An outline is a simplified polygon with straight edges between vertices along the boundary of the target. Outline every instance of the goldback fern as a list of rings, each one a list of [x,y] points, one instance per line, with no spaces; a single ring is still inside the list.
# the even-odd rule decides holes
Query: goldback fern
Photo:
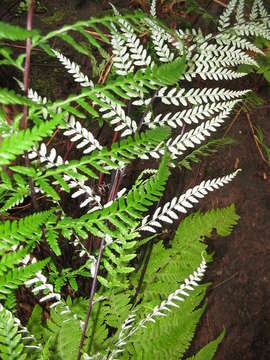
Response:
[[[174,236],[169,243],[163,244],[161,230],[164,225],[179,221],[179,213],[185,213],[209,193],[232,181],[239,170],[227,175],[204,181],[167,201],[162,200],[172,168],[184,167],[188,169],[203,156],[207,156],[232,141],[228,139],[205,140],[222,125],[251,90],[233,90],[226,87],[192,86],[193,79],[231,81],[247,75],[236,70],[240,64],[257,65],[252,53],[263,54],[254,44],[253,39],[259,37],[270,39],[270,18],[261,0],[255,0],[247,18],[243,0],[231,0],[220,18],[216,33],[206,35],[200,30],[171,30],[156,18],[156,2],[152,0],[150,15],[139,12],[122,15],[113,6],[113,14],[68,25],[44,35],[30,27],[34,1],[29,3],[28,30],[0,22],[1,64],[15,67],[24,77],[24,84],[18,79],[22,92],[0,88],[0,124],[1,132],[0,155],[1,176],[0,191],[0,355],[1,359],[169,359],[184,358],[205,307],[202,303],[208,284],[199,285],[212,258],[204,241],[215,229],[220,236],[228,236],[238,219],[233,206],[190,215],[180,223]],[[30,48],[42,48],[48,56],[56,58],[81,87],[80,91],[63,99],[51,100],[28,87]],[[104,84],[97,83],[82,71],[79,65],[65,56],[59,48],[51,48],[55,38],[89,58],[95,68],[97,62],[112,62],[112,68]],[[36,304],[27,323],[16,315],[16,290],[23,286],[29,288]],[[150,160],[154,167],[144,169],[130,189],[122,188],[122,183],[134,161]],[[76,157],[73,153],[59,154],[53,140],[57,133],[69,139],[76,149]],[[224,335],[223,330],[219,337],[205,346],[192,359],[211,359]],[[114,129],[114,141],[108,146],[95,135],[97,121],[102,129]],[[28,52],[17,55],[12,50],[12,41],[26,40]],[[6,108],[16,105],[17,114],[12,121],[7,121]],[[90,281],[84,278],[92,278],[90,300],[82,285]],[[18,216],[16,210],[19,205],[28,211]]]

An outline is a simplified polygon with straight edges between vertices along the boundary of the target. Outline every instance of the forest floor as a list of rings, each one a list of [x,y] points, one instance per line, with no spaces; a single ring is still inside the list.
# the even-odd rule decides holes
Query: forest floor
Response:
[[[262,360],[270,359],[270,313],[269,309],[270,289],[270,224],[269,220],[270,202],[270,167],[262,159],[255,143],[252,128],[262,127],[266,142],[270,147],[270,86],[259,76],[255,76],[240,85],[245,87],[255,89],[265,102],[250,109],[248,115],[243,110],[235,121],[229,120],[218,135],[222,136],[226,133],[236,140],[236,144],[227,146],[213,156],[202,160],[191,172],[183,171],[181,178],[175,176],[168,193],[175,193],[175,188],[179,188],[183,191],[206,178],[222,176],[239,167],[243,170],[229,186],[208,196],[200,205],[201,210],[225,206],[234,202],[238,213],[241,217],[231,236],[224,238],[217,237],[209,241],[209,248],[215,252],[214,260],[208,270],[206,280],[212,283],[207,294],[208,304],[192,345],[194,351],[218,335],[225,326],[226,335],[215,357],[216,360]],[[40,0],[40,12],[35,15],[34,26],[45,32],[76,21],[96,16],[110,8],[108,1]],[[35,56],[32,65],[32,83],[45,94],[55,98],[68,94],[72,85],[71,80],[57,75],[58,67]],[[4,21],[14,21],[23,24],[25,13],[15,17],[19,2],[10,0],[0,5],[0,19]],[[196,27],[202,20],[198,14],[185,15],[182,11],[183,21],[190,21]],[[222,10],[220,6],[212,6],[209,1],[207,11],[215,17]],[[137,1],[110,1],[120,9],[130,3],[131,9]],[[181,28],[181,20],[163,9],[163,14]],[[49,71],[59,84],[52,85],[47,80]]]

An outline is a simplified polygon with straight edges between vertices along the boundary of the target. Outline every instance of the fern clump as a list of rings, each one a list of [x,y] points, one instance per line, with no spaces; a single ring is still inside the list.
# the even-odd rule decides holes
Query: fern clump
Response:
[[[29,26],[27,30],[0,22],[0,42],[6,45],[1,51],[0,65],[13,65],[24,77],[24,84],[18,80],[21,90],[0,89],[0,126],[1,130],[0,155],[1,176],[0,191],[0,321],[0,357],[19,359],[102,359],[183,358],[206,306],[202,304],[208,284],[200,284],[212,257],[208,254],[205,240],[215,229],[220,236],[228,236],[238,219],[234,206],[190,215],[179,224],[173,238],[165,245],[161,239],[160,228],[178,221],[180,213],[184,214],[209,193],[229,184],[239,174],[240,168],[227,175],[205,180],[171,199],[166,199],[166,188],[173,167],[176,172],[181,166],[190,169],[200,156],[207,156],[232,141],[228,139],[207,140],[229,117],[251,90],[232,90],[229,82],[247,75],[236,70],[240,64],[258,66],[251,53],[262,53],[253,43],[253,37],[270,38],[270,19],[261,0],[254,1],[249,18],[245,17],[243,0],[232,0],[220,18],[216,34],[205,34],[199,29],[173,31],[156,19],[156,1],[151,1],[151,15],[138,12],[122,15],[113,6],[113,14],[78,22],[43,35]],[[40,47],[49,57],[56,58],[82,88],[64,99],[49,99],[28,86],[31,48]],[[98,51],[97,60],[108,63],[102,83],[90,78],[73,59],[67,58],[60,48],[53,47],[55,37],[61,43],[70,46],[96,64],[92,51]],[[16,315],[16,291],[22,286],[27,287],[36,304],[26,325]],[[144,169],[128,190],[122,185],[135,161],[149,160],[151,167]],[[219,337],[204,347],[193,359],[211,359],[224,335],[224,330]],[[7,42],[27,40],[27,53],[14,55]],[[198,77],[202,80],[227,80],[228,87],[188,84]],[[71,145],[61,152],[55,140],[57,136],[69,140]],[[17,106],[16,117],[7,122],[6,108]],[[100,135],[104,128],[114,138],[108,145]],[[34,4],[30,1],[28,17],[32,16]],[[27,210],[17,217],[18,206]],[[76,40],[75,32],[84,38],[83,42]],[[141,41],[142,32],[146,41]]]

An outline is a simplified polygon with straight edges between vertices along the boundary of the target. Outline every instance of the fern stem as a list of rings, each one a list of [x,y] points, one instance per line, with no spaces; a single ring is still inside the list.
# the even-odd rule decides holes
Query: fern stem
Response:
[[[105,238],[102,238],[100,245],[98,257],[95,269],[95,273],[94,275],[90,293],[89,302],[87,313],[84,323],[84,325],[81,338],[77,360],[80,360],[82,355],[82,351],[81,351],[83,347],[86,335],[86,332],[93,305],[93,300],[96,288],[97,280],[97,276],[99,271],[101,259],[102,258],[105,242]],[[120,184],[122,179],[120,170],[117,170],[115,174],[111,183],[111,190],[109,194],[108,201],[114,200],[118,191]]]
[[[96,265],[95,272],[91,288],[89,302],[87,313],[84,323],[84,325],[81,338],[77,360],[80,360],[82,355],[81,351],[83,347],[85,339],[86,333],[87,328],[92,309],[93,305],[93,300],[95,292],[97,281],[97,277],[104,248],[105,240],[103,237],[100,244],[100,247],[97,261]]]
[[[139,280],[134,297],[132,301],[133,303],[133,307],[135,306],[137,297],[140,291],[144,278],[149,262],[151,255],[153,247],[153,238],[150,243],[148,252],[145,260],[141,274]]]
[[[28,95],[29,83],[30,68],[31,52],[31,39],[29,36],[26,40],[26,56],[24,70],[24,91],[26,96]],[[31,0],[28,11],[27,18],[27,30],[31,31],[32,29],[32,23],[34,7],[34,0]],[[34,185],[32,177],[29,177],[29,187],[33,206],[36,211],[38,208],[38,204],[35,197]],[[28,109],[27,105],[24,105],[23,112],[22,125],[26,131],[27,125]],[[25,163],[26,167],[29,167],[30,165],[29,157],[27,152],[26,151],[24,155],[25,157]]]

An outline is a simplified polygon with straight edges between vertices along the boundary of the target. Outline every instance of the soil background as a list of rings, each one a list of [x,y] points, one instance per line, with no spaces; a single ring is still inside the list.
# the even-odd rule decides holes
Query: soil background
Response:
[[[183,191],[207,178],[222,176],[239,167],[244,171],[228,186],[210,195],[199,204],[202,210],[230,205],[234,201],[238,214],[242,217],[229,238],[215,238],[209,241],[210,249],[215,252],[214,261],[208,269],[206,281],[211,281],[212,285],[207,293],[208,305],[192,344],[192,350],[197,350],[209,341],[219,335],[223,328],[226,327],[226,335],[215,356],[215,360],[256,360],[270,359],[270,313],[269,309],[270,289],[270,225],[269,221],[270,199],[270,167],[263,162],[256,146],[250,125],[243,111],[233,124],[229,119],[217,136],[223,136],[226,130],[230,136],[236,140],[236,144],[227,146],[212,157],[204,159],[190,172],[183,171],[180,177],[176,175],[168,190],[168,194],[175,194],[175,187]],[[41,0],[34,18],[34,26],[45,32],[76,21],[90,18],[110,9],[109,1]],[[59,64],[44,61],[42,55],[33,57],[31,68],[31,83],[35,84],[35,88],[54,98],[66,95],[74,85],[72,79],[65,77]],[[213,1],[202,1],[201,5],[208,11],[208,19],[205,14],[195,11],[189,14],[185,13],[186,7],[179,0],[174,7],[168,7],[174,1],[165,1],[163,6],[158,8],[161,16],[172,26],[190,23],[195,27],[201,25],[211,30],[212,23],[211,14],[214,20],[222,11],[222,7]],[[230,83],[230,88],[252,88],[263,98],[264,103],[249,110],[251,122],[254,128],[261,127],[265,135],[265,141],[270,147],[270,87],[261,76],[255,75],[239,82]],[[2,0],[0,6],[0,20],[24,25],[26,13],[18,14],[18,1]],[[110,1],[119,9],[127,8],[132,9],[145,4],[145,1],[115,1]],[[87,61],[82,57],[83,70],[87,69]],[[2,78],[6,74],[0,71],[1,82],[8,82]],[[76,54],[73,58],[80,62]],[[55,83],[52,87],[51,77]],[[69,57],[72,53],[64,54]]]

